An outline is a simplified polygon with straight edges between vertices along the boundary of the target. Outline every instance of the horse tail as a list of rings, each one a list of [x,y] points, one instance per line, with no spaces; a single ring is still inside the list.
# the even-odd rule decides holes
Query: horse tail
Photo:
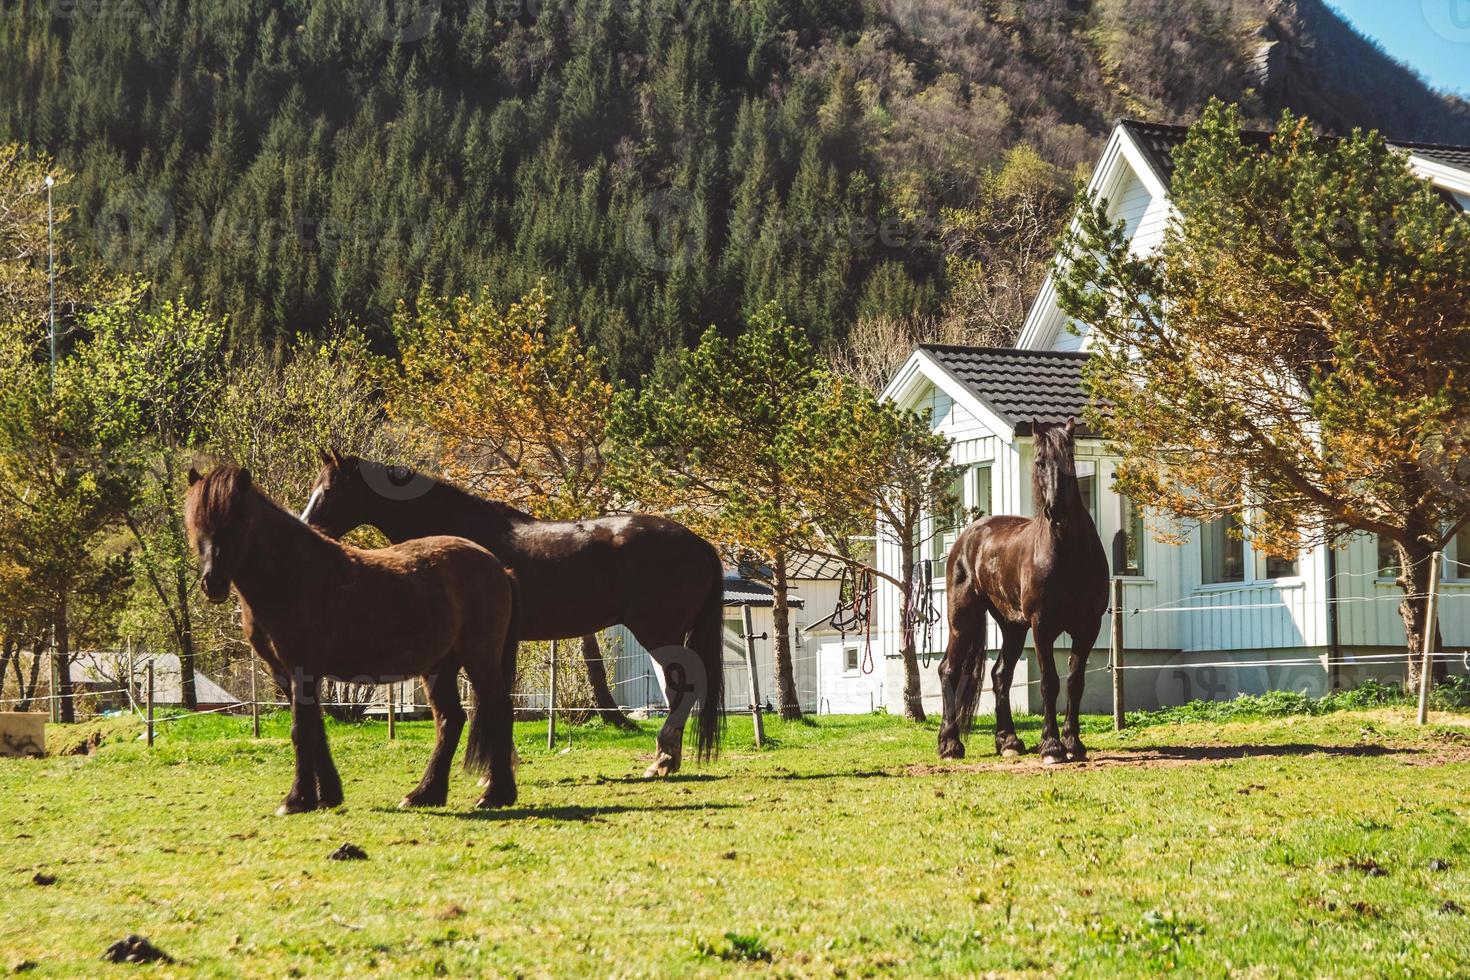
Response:
[[[959,724],[961,731],[968,732],[972,730],[974,716],[978,706],[983,688],[984,670],[987,657],[988,616],[982,613],[980,617],[977,640],[969,656],[964,659],[959,667],[957,702]]]
[[[970,732],[983,688],[984,669],[986,664],[989,617],[985,611],[981,611],[978,617],[977,639],[966,655],[961,657],[959,663],[952,665],[955,671],[950,680],[954,686],[957,723],[961,732]],[[961,588],[975,588],[973,570],[966,560],[966,555],[957,543],[951,560],[958,565],[959,573],[954,578],[952,596]]]
[[[705,761],[718,754],[719,743],[724,723],[724,667],[723,663],[724,569],[718,554],[710,547],[714,578],[713,583],[695,618],[689,637],[689,646],[699,658],[705,675],[705,687],[700,697],[697,737],[698,759]]]
[[[493,692],[485,689],[492,673],[472,677],[473,710],[464,764],[466,771],[481,775],[490,771],[493,746],[498,733],[510,727],[510,719],[497,719],[490,716],[513,709],[512,692],[515,684],[519,642],[519,588],[513,573],[505,568],[504,573],[508,588],[508,607],[505,611],[505,633],[501,649],[499,690]]]

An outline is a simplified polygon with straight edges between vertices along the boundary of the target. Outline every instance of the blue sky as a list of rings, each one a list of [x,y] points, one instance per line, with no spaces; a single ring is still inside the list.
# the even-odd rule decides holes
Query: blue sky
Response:
[[[1435,87],[1470,98],[1470,0],[1327,0],[1362,33],[1377,40],[1390,55],[1418,70]]]

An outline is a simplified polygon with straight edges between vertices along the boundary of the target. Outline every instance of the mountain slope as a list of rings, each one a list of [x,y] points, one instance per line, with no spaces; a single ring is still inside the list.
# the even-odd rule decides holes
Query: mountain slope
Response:
[[[64,7],[45,0],[5,0],[0,33],[0,137],[51,151],[78,176],[63,193],[79,207],[68,234],[79,259],[148,275],[161,295],[182,295],[230,314],[239,343],[272,342],[354,320],[387,343],[393,310],[423,290],[514,296],[548,276],[562,316],[580,323],[628,379],[711,323],[731,332],[764,303],[778,301],[821,342],[842,337],[860,317],[966,318],[983,307],[993,337],[1025,302],[1044,257],[1045,229],[1062,215],[1076,171],[1091,164],[1112,121],[1123,114],[1186,122],[1211,94],[1240,102],[1262,121],[1286,105],[1339,127],[1366,122],[1402,138],[1470,141],[1465,103],[1444,99],[1348,29],[1318,0],[577,0],[514,3],[365,0],[149,0]]]

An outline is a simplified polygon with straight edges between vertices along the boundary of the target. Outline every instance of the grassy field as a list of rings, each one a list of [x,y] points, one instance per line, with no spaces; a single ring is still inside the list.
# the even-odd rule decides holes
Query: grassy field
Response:
[[[774,745],[750,751],[748,722],[732,721],[721,760],[660,783],[640,781],[653,739],[580,728],[571,751],[547,753],[543,725],[520,726],[521,806],[511,812],[475,813],[475,784],[457,771],[450,809],[401,813],[394,806],[423,770],[430,727],[408,723],[390,744],[381,723],[330,729],[349,798],[344,808],[285,819],[271,815],[290,778],[285,717],[272,717],[260,742],[236,718],[195,718],[168,725],[153,751],[119,731],[90,756],[0,761],[0,869],[7,906],[0,927],[0,971],[27,967],[36,975],[88,975],[137,969],[166,974],[270,975],[705,974],[767,969],[793,975],[915,973],[1284,975],[1464,975],[1470,967],[1470,818],[1470,724],[1448,714],[1422,734],[1401,708],[1285,718],[1136,727],[1120,737],[1090,719],[1092,763],[1059,769],[995,759],[983,721],[966,763],[935,763],[934,730],[881,716],[769,725]],[[172,966],[108,967],[98,957],[114,939],[141,932],[176,959]],[[365,849],[368,861],[330,862],[326,856],[345,841]]]

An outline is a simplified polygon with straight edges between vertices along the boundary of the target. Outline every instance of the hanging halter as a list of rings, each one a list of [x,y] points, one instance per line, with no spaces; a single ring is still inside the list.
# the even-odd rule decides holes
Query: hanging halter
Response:
[[[931,667],[933,626],[938,622],[939,614],[933,599],[932,589],[933,577],[933,565],[931,559],[922,559],[921,569],[911,586],[901,627],[905,635],[921,628],[923,637],[922,662],[925,669]]]
[[[874,594],[873,573],[867,569],[860,570],[854,578],[849,566],[844,566],[840,582],[837,603],[830,622],[845,638],[848,633],[861,630],[864,636],[864,650],[860,671],[866,675],[872,674],[875,668],[872,651],[872,599]],[[851,586],[852,598],[850,602],[844,602],[843,596]]]

